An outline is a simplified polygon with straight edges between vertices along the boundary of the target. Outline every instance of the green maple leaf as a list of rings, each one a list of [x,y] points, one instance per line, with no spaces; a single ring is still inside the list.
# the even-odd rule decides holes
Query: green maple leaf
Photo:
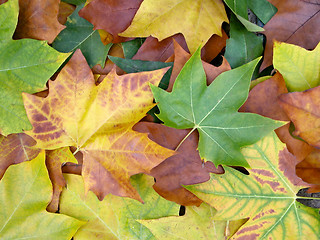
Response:
[[[2,240],[11,239],[36,239],[40,240],[47,239],[53,240],[60,239],[70,239],[75,233],[80,226],[85,223],[74,218],[61,214],[47,213],[46,208],[51,200],[52,192],[52,187],[46,167],[45,162],[45,153],[43,150],[35,159],[15,165],[10,166],[5,173],[0,183],[0,202],[1,206],[0,215],[0,237]]]
[[[22,130],[30,130],[32,127],[28,120],[23,103],[21,93],[26,92],[32,94],[46,89],[46,82],[54,73],[70,54],[61,54],[46,44],[47,42],[30,39],[13,40],[12,36],[17,25],[19,9],[18,0],[12,0],[0,5],[0,117],[0,130],[1,134],[5,135],[22,132]]]
[[[73,52],[77,49],[81,49],[81,51],[85,57],[90,67],[91,68],[98,64],[104,67],[106,58],[109,50],[113,44],[104,45],[101,40],[98,30],[93,30],[94,26],[89,22],[79,16],[78,12],[84,7],[84,3],[81,3],[76,9],[68,18],[66,25],[66,29],[62,30],[52,44],[53,47],[59,51],[67,53],[68,52]]]
[[[239,113],[237,111],[247,98],[252,74],[259,60],[259,59],[254,60],[238,68],[225,72],[220,75],[207,87],[206,82],[206,78],[200,58],[200,48],[189,60],[181,71],[176,80],[171,93],[165,91],[154,86],[151,87],[160,111],[159,117],[167,126],[180,129],[192,128],[187,137],[195,130],[198,129],[200,137],[198,148],[201,157],[212,162],[216,165],[223,164],[237,166],[249,166],[240,151],[241,147],[252,144],[256,142],[272,130],[281,126],[284,123],[266,118],[256,114],[248,113]]]

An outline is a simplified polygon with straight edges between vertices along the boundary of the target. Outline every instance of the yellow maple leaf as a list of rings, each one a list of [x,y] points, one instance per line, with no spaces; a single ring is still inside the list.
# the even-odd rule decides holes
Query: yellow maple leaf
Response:
[[[222,37],[221,26],[224,21],[228,23],[228,20],[222,0],[164,0],[160,1],[156,0],[144,0],[142,3],[131,24],[124,32],[118,35],[125,37],[147,37],[151,35],[155,37],[160,41],[177,33],[182,33],[186,40],[189,49],[191,53],[194,53],[201,43],[202,47],[214,33]]]
[[[146,112],[154,106],[152,93],[148,83],[158,84],[167,69],[118,76],[113,69],[97,87],[93,75],[81,52],[77,50],[69,62],[62,70],[55,81],[49,81],[49,95],[44,98],[24,93],[23,98],[28,117],[33,126],[32,130],[26,132],[37,141],[36,147],[44,149],[55,149],[67,146],[74,146],[84,154],[82,174],[84,179],[86,191],[92,190],[102,200],[106,194],[110,193],[120,196],[127,196],[141,201],[139,194],[130,183],[130,176],[139,173],[149,173],[152,168],[156,166],[168,157],[172,155],[173,151],[162,147],[148,139],[147,134],[138,133],[132,130],[133,125],[145,116]]]

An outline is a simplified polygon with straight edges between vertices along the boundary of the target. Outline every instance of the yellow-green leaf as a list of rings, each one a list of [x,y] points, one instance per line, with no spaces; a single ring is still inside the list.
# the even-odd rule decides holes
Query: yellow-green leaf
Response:
[[[142,3],[131,24],[124,32],[118,35],[125,37],[147,37],[151,35],[155,37],[160,41],[177,33],[182,33],[186,40],[189,49],[191,53],[194,53],[201,43],[202,47],[214,33],[222,37],[221,26],[223,22],[228,22],[228,20],[222,0],[160,0],[144,0]]]
[[[103,201],[99,201],[97,197],[92,193],[85,194],[83,181],[80,176],[68,174],[64,174],[67,183],[67,187],[62,193],[61,197],[60,212],[87,222],[88,223],[80,228],[74,237],[75,240],[115,239],[124,240],[144,239],[155,240],[153,234],[145,227],[135,220],[140,219],[151,219],[177,215],[179,211],[179,205],[175,203],[166,200],[159,196],[152,188],[154,181],[152,177],[141,175],[136,175],[132,177],[132,184],[138,189],[139,193],[144,200],[144,204],[132,199],[108,195]]]
[[[23,93],[24,102],[27,114],[33,127],[31,131],[26,132],[37,141],[36,147],[44,149],[55,149],[68,146],[74,146],[84,155],[82,174],[85,180],[86,191],[93,190],[101,200],[109,193],[115,194],[119,196],[126,196],[141,200],[137,192],[131,185],[129,180],[130,176],[139,173],[149,173],[151,169],[159,164],[168,157],[172,155],[173,151],[164,148],[149,139],[146,134],[136,132],[131,129],[154,105],[152,93],[148,82],[158,85],[167,69],[118,76],[113,69],[97,87],[93,75],[80,50],[77,50],[69,62],[62,70],[55,81],[49,81],[49,95],[45,98]]]
[[[186,214],[183,216],[174,216],[157,219],[143,220],[137,220],[142,224],[148,228],[158,240],[172,240],[195,239],[212,240],[214,239],[221,240],[232,235],[230,227],[235,224],[242,223],[242,220],[232,221],[232,224],[225,221],[214,220],[215,209],[204,203],[199,207],[186,207]]]
[[[320,83],[320,43],[313,51],[309,51],[301,47],[291,44],[276,41],[274,44],[273,60],[273,64],[276,69],[281,73],[285,81],[289,91],[302,91],[318,86]]]
[[[51,184],[45,164],[45,154],[43,150],[35,159],[15,165],[9,167],[0,183],[0,203],[1,207],[0,214],[0,236],[1,240],[21,239],[54,240],[70,239],[75,233],[80,226],[84,223],[74,218],[60,214],[47,213],[46,208],[51,199],[52,191]]]
[[[225,174],[221,175],[211,175],[211,179],[206,183],[185,187],[200,198],[218,210],[214,218],[217,220],[233,220],[243,218],[249,218],[248,222],[241,227],[234,236],[234,239],[288,239],[292,240],[297,239],[318,239],[320,232],[320,219],[319,210],[310,208],[296,201],[297,197],[296,194],[300,188],[307,186],[302,180],[295,175],[295,157],[289,153],[285,146],[277,137],[274,132],[257,143],[243,149],[242,152],[253,169],[248,169],[250,175],[245,175],[234,169],[229,167],[225,167]]]

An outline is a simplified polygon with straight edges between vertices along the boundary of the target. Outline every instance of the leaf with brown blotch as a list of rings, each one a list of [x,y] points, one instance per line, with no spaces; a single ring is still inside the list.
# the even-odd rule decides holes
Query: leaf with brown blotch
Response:
[[[320,150],[316,149],[314,149],[302,162],[298,163],[296,167],[296,171],[297,175],[305,181],[311,184],[315,184],[317,186],[313,186],[307,190],[309,191],[307,192],[320,192]]]
[[[116,43],[125,41],[126,38],[118,36],[118,34],[126,29],[130,24],[142,1],[143,0],[94,0],[84,7],[79,13],[79,15],[94,25],[94,29],[102,29],[112,34],[113,36],[113,42]]]
[[[65,27],[58,22],[58,18],[59,6],[60,0],[44,0],[40,1],[36,0],[19,0],[19,18],[17,27],[13,38],[19,39],[24,38],[31,38],[41,40],[46,40],[51,44],[56,37]]]
[[[269,0],[270,3],[277,7],[278,11],[274,17],[264,26],[265,31],[263,32],[266,36],[267,40],[265,48],[264,59],[260,69],[262,70],[272,64],[273,40],[295,44],[308,49],[314,49],[320,40],[320,15],[319,17],[320,9],[319,1],[315,2],[296,0]]]
[[[17,164],[25,161],[29,161],[35,158],[39,154],[40,150],[33,147],[36,143],[31,137],[23,133],[17,134],[11,134],[6,137],[0,135],[0,180],[3,176],[3,175],[8,167],[13,164]]]
[[[197,146],[199,138],[198,133],[194,132],[183,143],[179,148],[178,154],[168,158],[156,167],[151,170],[151,175],[156,178],[156,182],[153,187],[157,193],[168,200],[172,201],[185,206],[195,205],[199,206],[202,201],[189,191],[182,187],[182,185],[189,185],[207,181],[210,177],[209,172],[214,173],[224,173],[223,169],[220,165],[217,169],[212,162],[203,163],[197,150]],[[164,147],[174,150],[189,132],[188,130],[175,129],[159,124],[145,122],[141,122],[134,126],[134,130],[141,132],[148,133],[149,138]]]
[[[289,93],[279,96],[280,104],[283,109],[294,124],[295,128],[293,134],[302,138],[311,145],[316,147],[320,147],[320,101],[319,97],[320,91],[320,86],[307,90],[303,92],[297,92]]]
[[[256,113],[261,115],[267,117],[277,120],[288,121],[289,119],[278,103],[278,99],[281,94],[288,93],[285,82],[281,74],[277,72],[273,77],[257,85],[249,92],[249,96],[244,105],[240,109],[239,111],[246,112]],[[275,130],[275,131],[282,142],[286,143],[288,150],[297,157],[298,161],[302,160],[309,154],[312,149],[308,144],[302,141],[292,137],[289,131],[289,127],[290,123],[285,125]]]
[[[26,132],[37,141],[36,147],[44,149],[55,149],[67,146],[73,146],[83,153],[83,164],[82,175],[84,179],[86,191],[92,190],[101,200],[110,193],[120,196],[125,196],[140,200],[140,196],[130,183],[130,176],[139,173],[150,173],[151,169],[159,164],[165,159],[172,155],[173,151],[162,147],[148,139],[147,134],[138,133],[132,130],[133,125],[141,119],[154,106],[152,93],[148,83],[158,84],[167,69],[118,76],[113,69],[97,87],[93,75],[80,50],[77,50],[71,59],[58,75],[55,81],[49,81],[49,96],[43,98],[23,93],[25,107],[33,129]]]
[[[47,150],[46,153],[46,166],[48,170],[49,176],[53,186],[53,194],[52,199],[48,206],[47,207],[47,211],[52,212],[56,212],[58,209],[60,195],[63,189],[66,185],[66,182],[62,174],[62,164],[67,162],[76,163],[77,163],[77,161],[73,155],[68,147],[58,149],[54,150]]]
[[[221,175],[217,175],[211,174],[211,178],[208,182],[196,185],[185,187],[204,201],[218,210],[214,218],[216,220],[235,220],[243,218],[250,218],[236,233],[232,239],[266,239],[270,240],[283,239],[318,239],[320,232],[320,225],[319,210],[305,206],[297,201],[297,199],[315,199],[312,197],[303,197],[297,196],[297,192],[302,188],[310,186],[295,175],[296,158],[292,154],[291,155],[273,132],[260,141],[250,146],[242,148],[242,151],[250,165],[252,169],[248,169],[249,175],[245,175],[229,167],[225,167],[225,174]]]
[[[179,44],[177,41],[173,40],[174,49],[175,53],[174,61],[174,65],[167,90],[167,91],[171,92],[175,80],[183,67],[188,60],[190,59],[191,55],[184,50]],[[227,71],[232,69],[231,68],[229,64],[225,58],[223,58],[223,60],[222,64],[218,67],[216,67],[204,61],[202,61],[203,67],[206,74],[207,82],[208,86],[220,73]]]

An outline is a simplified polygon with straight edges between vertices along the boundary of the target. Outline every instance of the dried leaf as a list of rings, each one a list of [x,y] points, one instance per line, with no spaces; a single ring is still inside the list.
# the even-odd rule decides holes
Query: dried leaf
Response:
[[[203,182],[209,180],[209,172],[220,173],[224,173],[221,165],[217,170],[211,162],[203,163],[197,150],[198,134],[194,132],[184,142],[178,150],[178,154],[168,158],[156,167],[151,170],[151,175],[155,177],[156,181],[155,185],[153,187],[161,196],[169,200],[185,206],[194,205],[199,206],[202,201],[189,191],[182,187],[182,184],[187,185]],[[148,133],[149,138],[164,147],[174,150],[179,144],[184,137],[188,134],[189,130],[181,130],[175,129],[159,124],[145,122],[141,122],[134,126],[134,130],[142,132]]]
[[[303,92],[297,92],[285,94],[280,97],[280,104],[283,109],[294,124],[295,128],[293,134],[300,137],[310,144],[316,147],[320,147],[320,123],[319,119],[320,113],[320,101],[319,96],[320,90],[320,86],[307,90]]]
[[[40,1],[36,0],[19,0],[19,18],[17,27],[14,36],[15,39],[27,38],[31,38],[39,40],[46,40],[51,44],[56,37],[65,27],[59,23],[58,18],[59,6],[60,0],[44,0]]]
[[[275,6],[279,10],[276,14],[264,27],[265,31],[264,33],[267,38],[265,49],[264,60],[261,66],[261,70],[272,64],[272,57],[273,41],[275,40],[288,43],[295,44],[307,49],[314,49],[320,40],[320,28],[318,27],[320,24],[320,19],[319,15],[320,5],[318,0],[315,1],[317,2],[296,0],[269,0],[269,2]]]
[[[84,9],[79,12],[79,15],[90,22],[94,25],[94,29],[102,29],[112,34],[114,43],[122,42],[126,39],[118,36],[118,34],[126,29],[130,24],[140,5],[143,0],[94,0],[89,3]]]
[[[0,135],[0,180],[4,173],[9,166],[13,164],[17,164],[25,161],[29,161],[36,157],[39,154],[40,150],[35,148],[31,148],[37,143],[33,139],[24,133],[18,134],[11,134],[6,137]]]
[[[77,163],[77,161],[70,151],[69,148],[65,147],[66,148],[62,148],[54,150],[47,150],[46,153],[46,164],[49,174],[49,176],[53,186],[53,194],[52,199],[50,203],[47,207],[47,211],[52,212],[56,212],[58,209],[59,201],[62,190],[66,185],[66,181],[63,177],[61,168],[63,163],[69,162],[73,163]]]
[[[154,106],[152,93],[148,85],[150,83],[158,84],[167,69],[119,76],[112,70],[97,87],[90,69],[80,51],[78,49],[72,58],[60,73],[55,81],[49,81],[49,97],[43,98],[27,94],[23,94],[25,106],[29,119],[33,126],[33,130],[26,132],[37,141],[37,147],[45,149],[55,149],[67,146],[74,146],[84,154],[82,174],[85,180],[86,191],[93,190],[101,200],[109,193],[130,197],[140,200],[138,193],[131,185],[129,181],[130,176],[139,173],[149,173],[151,169],[173,154],[172,151],[164,148],[149,140],[146,134],[142,134],[132,130],[133,125],[145,116],[146,112]]]

